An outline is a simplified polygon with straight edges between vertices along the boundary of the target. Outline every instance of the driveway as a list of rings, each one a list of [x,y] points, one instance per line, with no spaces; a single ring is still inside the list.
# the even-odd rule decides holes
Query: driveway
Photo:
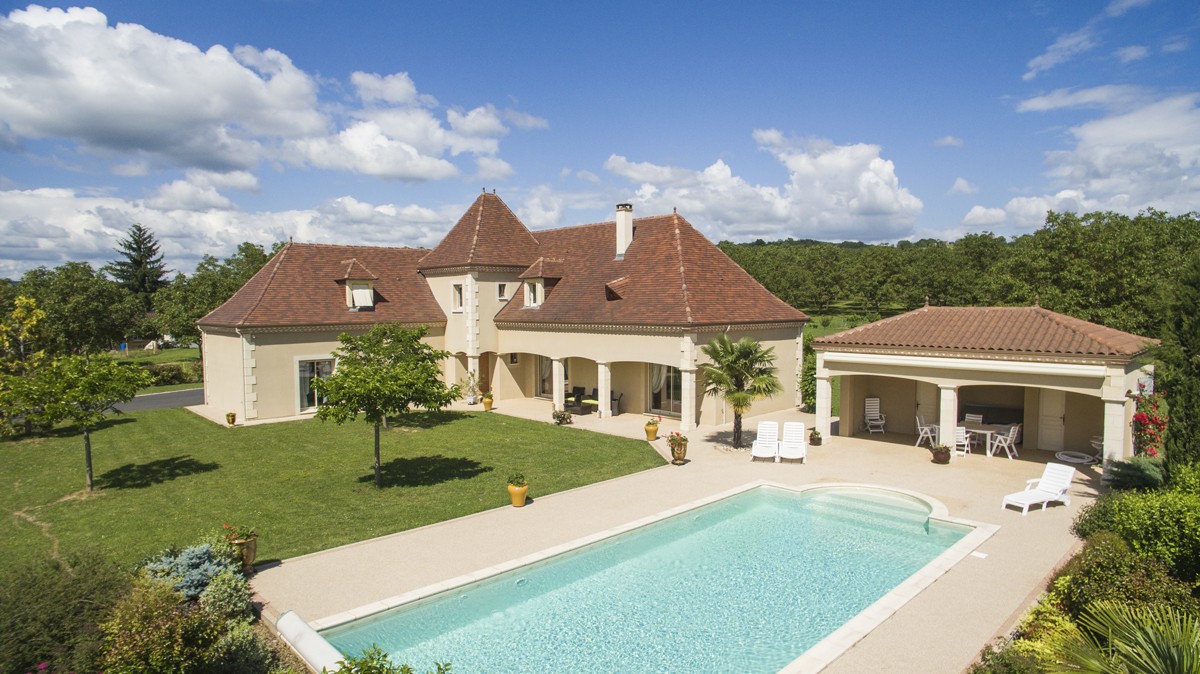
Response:
[[[139,395],[127,403],[119,404],[115,406],[118,411],[125,412],[177,408],[202,404],[204,400],[204,392],[202,388]]]

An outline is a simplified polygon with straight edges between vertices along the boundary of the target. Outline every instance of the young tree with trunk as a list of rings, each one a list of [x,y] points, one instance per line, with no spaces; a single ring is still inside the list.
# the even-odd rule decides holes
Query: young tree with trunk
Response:
[[[46,332],[45,313],[39,309],[34,299],[17,295],[11,305],[12,311],[0,315],[0,433],[7,434],[16,432],[18,426],[23,426],[25,433],[32,432],[34,421],[29,404],[28,387],[29,380],[38,370],[49,362],[45,352]]]
[[[333,353],[337,359],[334,373],[330,376],[314,380],[313,385],[320,403],[316,416],[323,421],[330,420],[340,425],[362,415],[374,428],[374,474],[376,488],[382,487],[380,455],[380,430],[388,415],[402,415],[414,408],[438,411],[462,395],[459,385],[447,386],[441,379],[440,361],[450,356],[449,352],[436,350],[420,340],[426,333],[426,328],[405,329],[395,324],[378,324],[362,336],[343,334],[339,337],[342,347]]]
[[[773,396],[781,390],[781,384],[776,375],[774,347],[764,349],[759,342],[748,337],[744,337],[736,342],[731,341],[727,334],[723,334],[702,348],[702,352],[713,362],[699,365],[706,379],[706,395],[723,398],[732,408],[734,413],[733,442],[734,447],[741,447],[743,413],[747,412],[755,400]]]
[[[139,389],[151,384],[151,375],[141,368],[121,365],[107,355],[82,356],[72,355],[61,358],[48,368],[44,368],[35,379],[43,400],[44,413],[51,419],[71,421],[83,431],[87,490],[93,490],[93,471],[90,433],[98,426],[117,403],[130,401]]]
[[[106,269],[116,281],[137,298],[146,313],[152,310],[154,294],[168,283],[166,277],[167,271],[160,250],[159,244],[152,232],[140,224],[134,224],[129,229],[127,238],[120,240],[116,252],[122,257],[110,263]]]
[[[98,353],[114,347],[125,338],[144,314],[142,306],[118,284],[84,262],[69,262],[53,269],[39,267],[26,273],[18,285],[18,293],[36,299],[38,308],[46,313],[47,350],[53,355]]]

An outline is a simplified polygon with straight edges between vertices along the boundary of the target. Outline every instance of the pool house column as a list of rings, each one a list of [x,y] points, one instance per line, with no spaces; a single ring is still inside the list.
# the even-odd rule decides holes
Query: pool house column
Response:
[[[940,403],[939,410],[940,414],[938,443],[953,447],[955,430],[957,423],[958,399],[956,385],[939,384],[940,394]]]
[[[818,374],[816,378],[816,417],[815,421],[816,427],[823,437],[831,437],[832,401],[832,389],[829,376]]]
[[[1103,445],[1103,461],[1106,466],[1112,461],[1120,460],[1124,457],[1125,437],[1127,426],[1125,422],[1126,405],[1129,400],[1123,395],[1118,399],[1103,398],[1104,409],[1102,439]]]

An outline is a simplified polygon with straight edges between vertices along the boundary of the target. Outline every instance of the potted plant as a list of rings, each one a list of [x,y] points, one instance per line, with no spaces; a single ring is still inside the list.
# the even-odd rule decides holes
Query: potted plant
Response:
[[[950,461],[950,448],[943,444],[938,444],[936,443],[931,446],[932,461],[936,464],[948,464]]]
[[[493,404],[494,397],[492,391],[488,390],[482,394],[482,400],[485,411],[491,411]]]
[[[566,410],[556,410],[552,412],[553,421],[558,425],[572,424],[572,416],[570,412]]]
[[[227,412],[225,416],[227,423],[229,427],[233,427],[235,425],[237,416],[236,412]]]
[[[524,475],[519,472],[515,472],[508,477],[508,483],[507,487],[513,507],[522,507],[526,504],[528,489],[529,489],[527,481]]]
[[[253,565],[256,555],[256,549],[257,533],[253,528],[226,523],[223,525],[226,540],[237,549],[243,565],[243,573],[249,576],[253,571]]]
[[[686,458],[688,438],[677,431],[671,433],[666,437],[671,450],[672,456],[672,463],[676,465],[683,465]]]
[[[654,441],[657,437],[658,430],[660,421],[663,417],[659,416],[650,419],[645,423],[646,441]]]
[[[809,444],[812,446],[820,446],[822,443],[822,436],[819,430],[813,428],[809,435]]]

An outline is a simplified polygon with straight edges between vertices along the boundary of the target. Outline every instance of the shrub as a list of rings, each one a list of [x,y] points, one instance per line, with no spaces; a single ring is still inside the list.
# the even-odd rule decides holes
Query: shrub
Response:
[[[1158,559],[1166,564],[1172,576],[1189,584],[1194,583],[1200,573],[1200,495],[1174,491],[1151,491],[1147,492],[1113,492],[1103,495],[1080,511],[1072,526],[1073,534],[1085,539],[1102,530],[1114,532],[1124,540],[1132,550],[1145,557]]]
[[[341,667],[337,672],[348,674],[413,674],[414,670],[407,664],[397,665],[392,662],[389,655],[377,646],[373,645],[358,656],[350,657],[340,663]],[[451,668],[450,663],[436,663],[436,674],[450,674]]]
[[[243,576],[231,570],[225,570],[215,576],[199,596],[199,605],[221,622],[236,622],[251,618],[253,614],[249,584]]]
[[[1063,587],[1063,580],[1054,580],[1050,584],[1046,592],[1022,619],[1014,633],[1015,639],[1008,644],[1008,650],[1012,651],[1013,657],[1020,656],[1018,663],[1031,661],[1038,664],[1038,671],[1051,670],[1055,664],[1055,657],[1057,650],[1062,643],[1077,636],[1077,629],[1062,607],[1061,598]]]
[[[1104,530],[1092,535],[1078,554],[1055,574],[1061,581],[1060,603],[1072,618],[1078,619],[1089,605],[1098,600],[1115,600],[1134,606],[1147,606],[1160,605],[1175,606],[1185,611],[1200,608],[1190,592],[1189,586],[1170,577],[1166,565],[1155,559],[1146,559],[1134,553],[1120,536]]]
[[[187,674],[204,671],[207,661],[207,652],[220,638],[221,625],[206,612],[182,603],[182,595],[164,583],[142,578],[137,583],[132,592],[117,605],[109,619],[101,625],[105,638],[104,671],[108,674]]]
[[[199,541],[198,545],[208,545],[214,560],[224,563],[236,569],[241,567],[242,561],[238,548],[232,544],[224,529],[220,529],[205,536]]]
[[[1168,485],[1170,489],[1189,494],[1200,494],[1200,463],[1170,463],[1168,467]]]
[[[980,659],[966,671],[970,674],[1041,674],[1045,671],[1032,656],[1020,652],[1014,648],[1015,642],[999,639],[994,643],[984,648],[980,655]]]
[[[1128,460],[1116,461],[1111,463],[1105,469],[1102,481],[1114,489],[1119,490],[1148,489],[1158,489],[1164,486],[1165,480],[1163,459],[1149,456],[1136,456]]]
[[[244,620],[228,624],[228,629],[212,648],[207,658],[209,671],[224,674],[262,674],[271,670],[276,663],[277,657],[271,646],[254,628],[250,622]]]
[[[193,600],[199,597],[214,577],[226,570],[235,570],[237,566],[215,556],[211,545],[203,544],[189,547],[175,555],[168,550],[156,560],[146,564],[145,571],[149,577],[164,580],[169,579],[174,581],[173,585],[183,596],[185,600]]]
[[[131,583],[127,574],[95,550],[69,559],[69,565],[51,560],[39,560],[6,572],[0,579],[0,664],[0,671],[33,672],[41,662],[48,662],[52,671],[99,672],[103,640],[98,624],[128,590]]]

